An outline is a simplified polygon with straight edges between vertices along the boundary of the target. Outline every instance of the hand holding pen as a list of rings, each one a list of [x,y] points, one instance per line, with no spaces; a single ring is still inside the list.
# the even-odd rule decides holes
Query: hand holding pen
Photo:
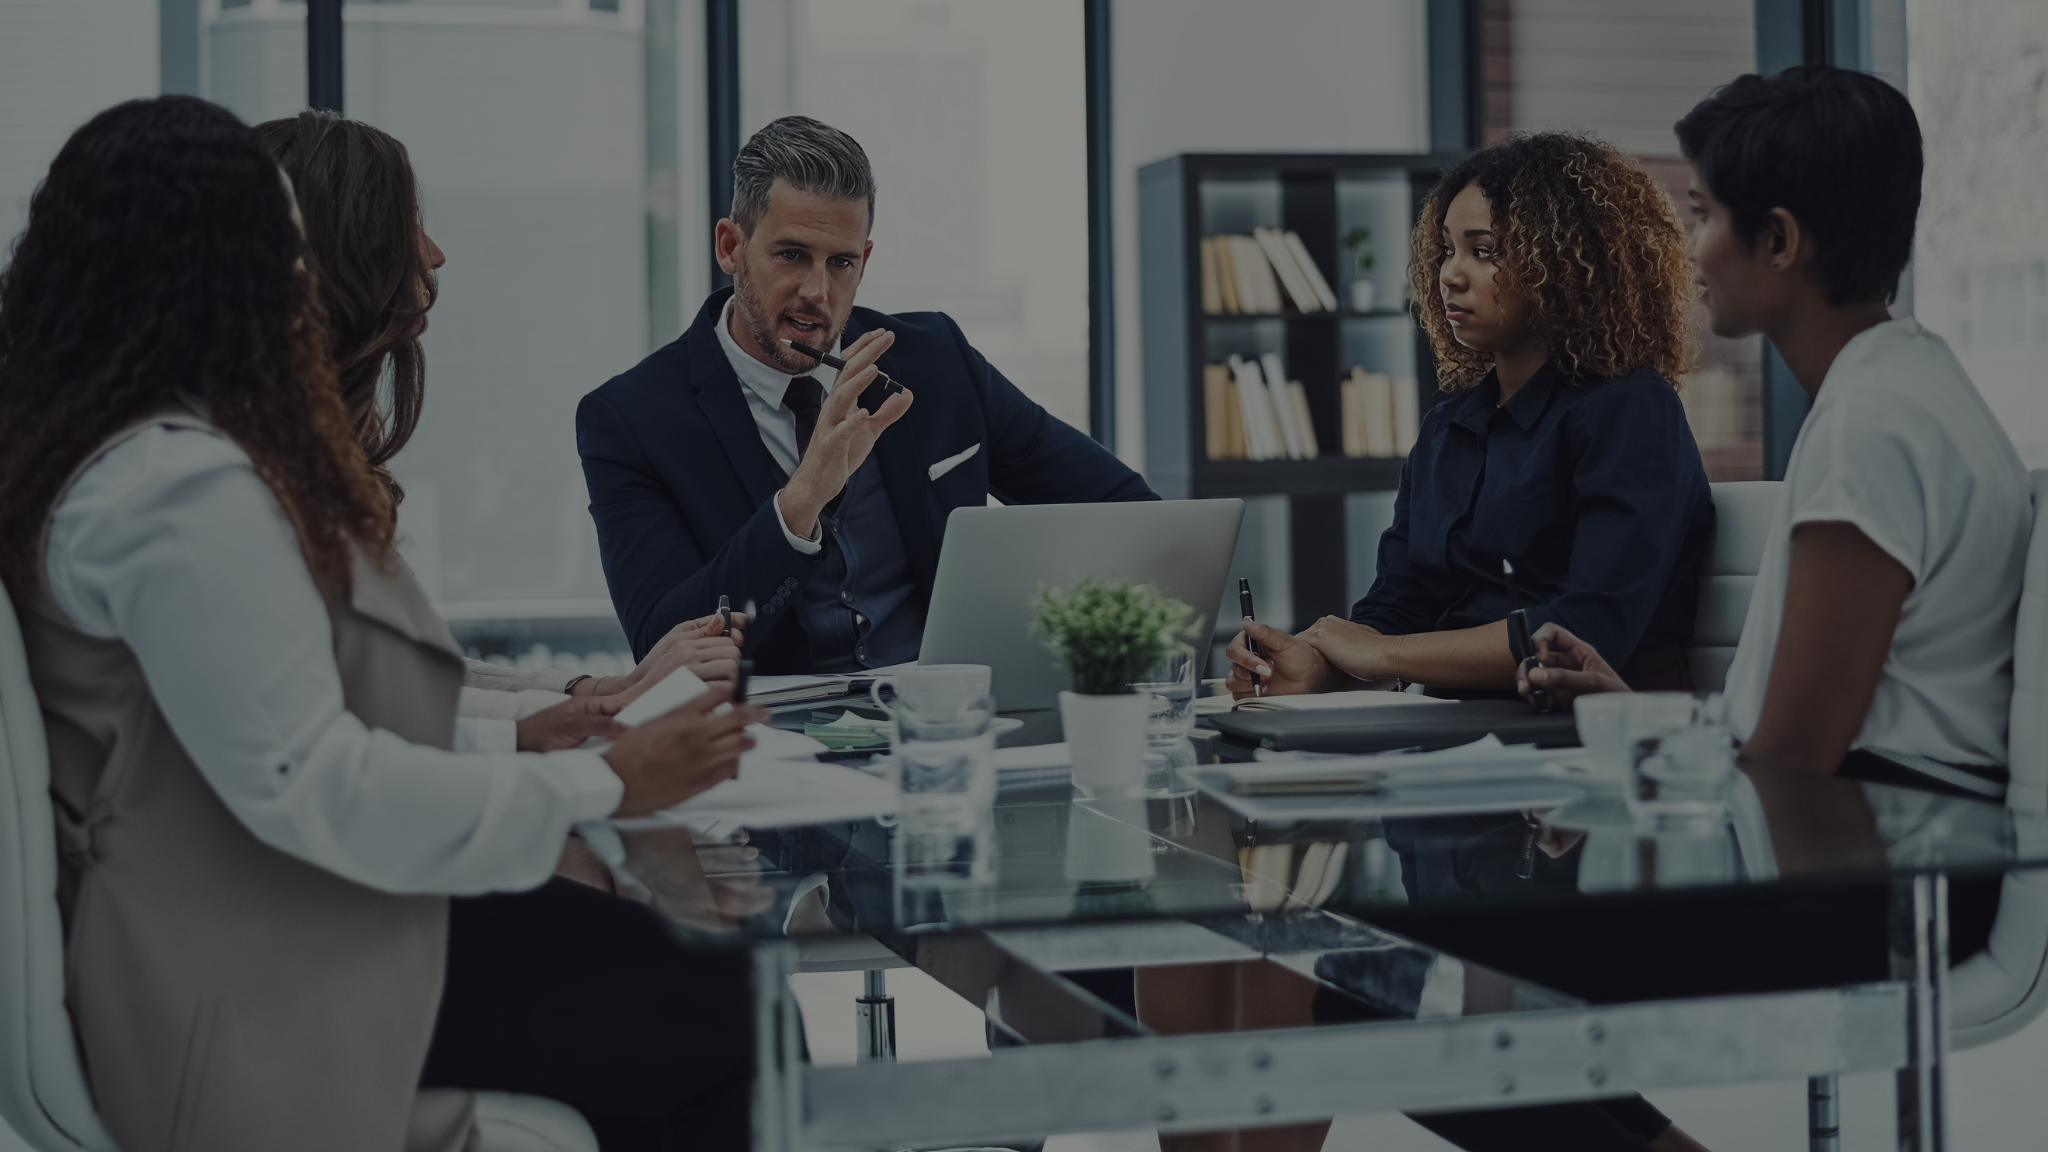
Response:
[[[884,328],[864,333],[849,349],[832,390],[824,400],[806,450],[790,480],[776,497],[783,519],[792,533],[804,538],[816,534],[818,513],[843,490],[849,477],[866,461],[877,439],[909,409],[914,395],[899,385],[872,414],[858,405],[859,395],[882,376],[876,362],[894,343],[894,334]]]

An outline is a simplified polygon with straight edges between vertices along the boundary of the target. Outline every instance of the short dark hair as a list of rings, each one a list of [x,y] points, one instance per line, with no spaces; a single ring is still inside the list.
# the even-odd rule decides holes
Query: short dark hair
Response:
[[[1831,305],[1893,298],[1910,255],[1921,194],[1923,159],[1921,132],[1910,103],[1896,88],[1874,76],[1827,65],[1801,65],[1771,76],[1745,75],[1711,94],[1674,126],[1682,152],[1714,197],[1729,209],[1736,234],[1752,244],[1774,208],[1786,209],[1816,238],[1818,270]]]
[[[787,181],[794,189],[838,199],[865,199],[872,227],[877,186],[867,156],[851,135],[809,117],[791,115],[773,121],[756,132],[739,151],[733,163],[733,198],[729,215],[747,235],[766,211],[769,191],[777,178]]]

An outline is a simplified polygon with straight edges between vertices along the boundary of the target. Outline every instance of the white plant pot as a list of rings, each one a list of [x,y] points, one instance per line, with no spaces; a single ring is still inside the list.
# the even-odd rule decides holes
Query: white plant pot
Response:
[[[1071,753],[1073,782],[1092,798],[1137,794],[1143,788],[1146,727],[1153,703],[1151,694],[1089,695],[1063,691],[1059,697],[1064,734]]]
[[[1353,311],[1363,313],[1372,311],[1375,300],[1375,282],[1369,279],[1357,279],[1350,283],[1351,304]]]

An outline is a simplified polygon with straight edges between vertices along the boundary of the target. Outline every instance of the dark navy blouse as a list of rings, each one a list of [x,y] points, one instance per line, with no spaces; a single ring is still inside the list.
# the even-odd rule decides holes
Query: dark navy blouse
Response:
[[[1392,525],[1381,538],[1376,581],[1350,617],[1389,635],[1456,629],[1501,621],[1516,607],[1528,608],[1532,628],[1553,620],[1597,648],[1617,671],[1626,665],[1646,635],[1682,641],[1692,636],[1700,570],[1713,531],[1714,513],[1707,480],[1679,398],[1667,380],[1647,368],[1606,380],[1573,384],[1546,364],[1500,408],[1496,376],[1437,404],[1425,418],[1403,472]],[[1504,557],[1515,567],[1512,587],[1501,569]]]

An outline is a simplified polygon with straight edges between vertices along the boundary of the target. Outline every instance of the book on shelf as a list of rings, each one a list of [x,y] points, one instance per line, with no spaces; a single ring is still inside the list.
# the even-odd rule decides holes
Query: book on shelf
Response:
[[[1237,291],[1237,278],[1232,258],[1232,252],[1228,237],[1218,236],[1206,242],[1211,246],[1217,279],[1218,296],[1224,313],[1239,314],[1246,311]]]
[[[1340,385],[1340,417],[1345,455],[1355,457],[1390,458],[1407,456],[1415,441],[1418,427],[1419,403],[1413,378],[1367,372],[1356,366]]]
[[[1219,279],[1217,272],[1215,244],[1211,239],[1205,238],[1200,241],[1199,252],[1200,281],[1202,306],[1205,313],[1216,314],[1224,312]]]
[[[1271,459],[1277,454],[1272,447],[1272,439],[1277,439],[1277,430],[1271,427],[1272,413],[1257,363],[1233,354],[1227,362],[1236,385],[1246,442],[1246,458],[1254,460]]]
[[[1329,283],[1296,232],[1288,231],[1284,236],[1287,249],[1296,261],[1325,309],[1332,312],[1339,311],[1338,299]]]
[[[1232,354],[1227,364],[1208,364],[1203,369],[1204,454],[1211,460],[1319,459],[1320,449],[1303,383],[1286,379],[1277,354],[1267,353],[1251,361]]]
[[[1309,314],[1323,310],[1321,301],[1289,249],[1284,234],[1277,229],[1254,228],[1254,239],[1299,312]]]
[[[1318,459],[1320,452],[1304,386],[1299,380],[1290,380],[1286,388],[1293,411],[1297,427],[1302,436],[1305,459]]]
[[[1337,298],[1296,232],[1258,226],[1251,236],[1223,234],[1200,239],[1198,256],[1203,311],[1208,314],[1281,314],[1289,301],[1303,315],[1338,310]]]
[[[1288,395],[1287,379],[1277,354],[1268,352],[1261,355],[1260,362],[1270,398],[1273,403],[1277,425],[1286,458],[1295,459],[1305,458],[1305,446],[1301,431],[1297,424],[1291,400]]]
[[[1203,371],[1203,405],[1206,458],[1212,460],[1229,458],[1228,428],[1222,418],[1225,403],[1229,399],[1230,375],[1227,365],[1207,364]]]

